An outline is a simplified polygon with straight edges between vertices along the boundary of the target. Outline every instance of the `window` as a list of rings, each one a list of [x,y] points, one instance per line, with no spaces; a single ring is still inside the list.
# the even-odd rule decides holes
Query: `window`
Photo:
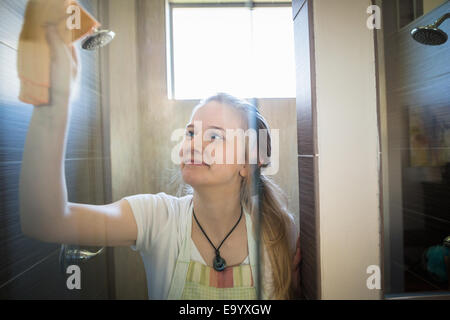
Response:
[[[243,97],[274,98],[295,97],[295,70],[292,10],[290,5],[279,7],[256,7],[251,10],[246,7],[220,6],[171,6],[171,37],[169,81],[169,98],[180,99],[200,99],[215,91],[225,91]]]

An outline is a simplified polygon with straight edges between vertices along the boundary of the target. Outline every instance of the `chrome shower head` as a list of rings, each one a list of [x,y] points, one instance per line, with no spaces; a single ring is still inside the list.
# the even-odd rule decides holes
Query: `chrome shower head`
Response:
[[[431,45],[435,46],[444,44],[448,40],[448,36],[445,32],[438,28],[446,19],[450,18],[450,13],[447,13],[435,22],[434,24],[426,26],[416,28],[411,31],[411,35],[413,39],[422,44],[427,45]]]
[[[433,25],[429,25],[431,26],[426,26],[413,29],[411,33],[412,37],[418,42],[425,45],[440,45],[445,43],[448,39],[448,37],[446,33],[440,29],[433,27]]]
[[[87,37],[87,38],[83,40],[82,45],[81,45],[83,49],[88,50],[95,50],[108,44],[112,41],[115,36],[115,32],[108,30],[103,30],[97,31],[99,30],[95,29],[95,32]]]

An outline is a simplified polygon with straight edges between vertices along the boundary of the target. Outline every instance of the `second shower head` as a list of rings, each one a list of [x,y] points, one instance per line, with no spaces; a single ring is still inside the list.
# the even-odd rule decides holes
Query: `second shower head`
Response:
[[[435,46],[444,44],[448,39],[448,35],[438,27],[447,19],[450,18],[450,13],[446,13],[446,14],[436,21],[434,24],[413,29],[411,32],[412,37],[418,42],[422,44]]]

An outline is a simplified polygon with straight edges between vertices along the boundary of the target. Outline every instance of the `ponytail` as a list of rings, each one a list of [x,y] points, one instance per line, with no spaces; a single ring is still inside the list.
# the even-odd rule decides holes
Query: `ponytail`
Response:
[[[294,298],[294,292],[292,280],[292,269],[293,249],[290,244],[291,234],[293,219],[283,202],[284,192],[268,177],[262,174],[260,175],[261,221],[261,237],[263,250],[267,255],[266,259],[260,259],[266,263],[270,263],[271,274],[273,291],[270,294],[269,299],[285,300]],[[251,212],[253,220],[256,214],[250,195],[250,179],[243,179],[241,190],[241,199],[248,212]],[[263,268],[268,267],[263,264]]]

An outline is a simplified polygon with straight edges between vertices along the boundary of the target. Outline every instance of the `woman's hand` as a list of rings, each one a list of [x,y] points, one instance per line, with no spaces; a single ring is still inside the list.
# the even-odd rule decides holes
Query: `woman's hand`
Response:
[[[292,268],[292,278],[294,290],[294,295],[296,299],[300,298],[301,294],[300,289],[300,266],[301,260],[300,239],[300,235],[297,240],[296,247],[296,252],[294,256]]]
[[[78,61],[76,49],[73,45],[69,47],[64,42],[59,35],[55,26],[51,25],[47,27],[47,38],[51,53],[51,71],[50,105],[60,105],[62,102],[67,104],[70,98],[70,94],[78,72]]]

